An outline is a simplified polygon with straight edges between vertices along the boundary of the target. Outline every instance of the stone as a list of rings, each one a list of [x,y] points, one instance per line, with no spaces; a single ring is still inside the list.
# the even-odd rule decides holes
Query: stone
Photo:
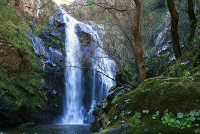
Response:
[[[82,45],[87,46],[87,45],[90,46],[93,40],[90,34],[82,30],[80,25],[77,25],[76,28],[77,34]]]

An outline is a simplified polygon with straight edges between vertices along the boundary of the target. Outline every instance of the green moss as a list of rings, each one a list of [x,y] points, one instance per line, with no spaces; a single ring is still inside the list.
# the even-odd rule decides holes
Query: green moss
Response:
[[[7,0],[1,0],[0,2],[0,6],[7,6],[7,4],[11,1]]]
[[[45,104],[45,100],[44,99],[42,94],[41,96],[42,89],[42,78],[40,74],[32,74],[34,73],[27,74],[23,74],[10,72],[2,67],[0,67],[0,93],[6,102],[13,106],[14,106],[14,108],[18,109],[25,106],[26,107],[33,113],[37,112],[37,111],[42,109],[43,104]]]
[[[194,72],[193,77],[194,77],[196,81],[200,81],[200,71],[199,71],[195,73]]]
[[[15,8],[12,6],[2,6],[1,4],[0,9],[0,39],[1,41],[6,42],[10,45],[16,46],[18,48],[31,60],[32,69],[30,73],[20,73],[12,72],[4,67],[0,66],[0,93],[2,97],[5,101],[11,105],[16,109],[18,109],[22,107],[25,107],[30,110],[28,111],[32,114],[42,110],[42,106],[46,103],[44,97],[45,91],[43,91],[42,86],[44,80],[43,80],[42,76],[43,74],[41,69],[39,65],[39,57],[35,54],[33,49],[32,44],[27,35],[26,32],[27,29],[31,29],[30,24],[30,20],[28,20],[23,16],[17,12]],[[4,4],[5,3],[7,1],[3,0]]]
[[[109,91],[109,93],[113,92],[116,88],[116,86],[112,86]]]
[[[183,51],[183,56],[179,59],[171,63],[171,64],[167,70],[163,73],[164,76],[171,77],[189,77],[193,74],[198,71],[200,71],[200,62],[199,64],[200,53],[198,48],[194,47],[195,48],[187,48],[191,50],[190,51],[186,50],[187,51]]]
[[[157,133],[168,134],[174,133],[172,134],[181,134],[179,133],[183,134],[194,133],[195,129],[198,129],[196,128],[189,128],[182,130],[177,128],[173,128],[169,126],[163,124],[158,120],[152,120],[150,116],[146,116],[141,119],[140,124],[137,125],[129,129],[129,133],[141,134],[146,133],[153,134]]]
[[[49,35],[50,38],[48,39],[44,39],[45,44],[56,49],[60,51],[62,51],[65,45],[62,40],[61,40],[56,37]]]
[[[38,61],[39,59],[34,52],[31,41],[29,39],[26,33],[26,29],[30,29],[29,24],[19,13],[18,14],[14,7],[10,6],[2,6],[0,12],[0,21],[1,25],[0,30],[0,40],[4,40],[3,41],[15,46],[18,48],[29,57],[30,57],[32,65],[34,70],[40,70],[39,66],[38,65]]]
[[[121,97],[114,103],[112,108],[109,112],[107,116],[107,119],[105,119],[104,127],[105,127],[107,122],[110,121],[110,126],[122,123],[119,121],[123,120],[125,121],[131,117],[132,117],[135,112],[136,111],[141,112],[145,109],[149,109],[150,113],[155,113],[155,111],[159,111],[162,113],[167,109],[168,109],[173,113],[183,112],[188,112],[191,110],[200,110],[200,83],[196,82],[191,79],[179,78],[166,78],[158,77],[156,78],[148,79],[143,83],[136,89],[125,95]],[[132,100],[128,103],[125,103],[128,101],[126,100]],[[122,116],[122,112],[126,113]],[[113,117],[117,116],[118,118],[116,119]],[[131,111],[131,114],[127,114],[130,113]]]
[[[159,120],[154,120],[150,117],[152,116],[144,116],[137,122],[139,123],[135,124],[135,119],[133,118],[131,118],[127,121],[119,125],[114,125],[105,129],[99,133],[103,134],[118,133],[138,134],[142,134],[146,133],[151,134],[160,134],[158,133],[167,134],[181,134],[196,133],[199,131],[198,127],[187,128],[183,129],[176,128],[165,125]]]

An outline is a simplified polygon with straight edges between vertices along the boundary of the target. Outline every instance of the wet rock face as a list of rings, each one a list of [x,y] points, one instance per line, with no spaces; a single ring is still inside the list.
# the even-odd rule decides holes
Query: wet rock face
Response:
[[[87,46],[91,45],[91,44],[93,40],[90,34],[85,32],[81,29],[80,25],[78,25],[76,26],[77,34],[82,45],[86,45],[84,46],[89,45]]]
[[[76,28],[76,33],[78,37],[81,44],[82,58],[82,65],[86,67],[86,69],[89,65],[90,66],[91,62],[90,64],[91,60],[90,62],[91,57],[94,57],[94,51],[96,47],[94,44],[95,44],[95,42],[92,37],[90,33],[88,32],[92,32],[86,27],[86,25],[77,24],[75,28]]]
[[[35,52],[38,56],[43,57],[41,60],[43,69],[45,72],[44,77],[45,81],[44,88],[48,93],[47,92],[47,97],[49,101],[55,100],[54,105],[55,103],[54,108],[51,107],[47,109],[46,115],[41,114],[37,115],[37,119],[48,120],[50,116],[51,120],[55,119],[58,115],[61,115],[62,109],[63,104],[62,103],[64,91],[64,78],[65,58],[65,25],[63,21],[62,15],[58,12],[58,16],[51,16],[49,20],[48,27],[49,28],[34,36],[30,30],[26,31],[33,44],[33,49],[34,47]],[[56,92],[56,94],[53,93]]]
[[[15,47],[5,42],[1,41],[0,42],[0,64],[4,67],[8,68],[10,71],[17,72],[27,72],[27,73],[31,71],[32,66],[30,60],[22,51]]]

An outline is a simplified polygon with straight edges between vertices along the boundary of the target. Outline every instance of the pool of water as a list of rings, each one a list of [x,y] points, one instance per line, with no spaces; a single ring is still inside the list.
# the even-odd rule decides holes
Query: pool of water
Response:
[[[2,130],[0,130],[0,134],[91,134],[90,131],[90,126],[88,125],[43,125],[41,126],[37,126],[30,128],[23,129],[19,128],[13,128]]]

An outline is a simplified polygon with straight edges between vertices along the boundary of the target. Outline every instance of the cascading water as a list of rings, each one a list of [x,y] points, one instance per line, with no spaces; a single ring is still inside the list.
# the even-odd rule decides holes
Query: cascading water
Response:
[[[66,62],[65,77],[66,97],[66,101],[64,109],[64,113],[63,122],[65,124],[83,124],[84,116],[83,118],[82,108],[81,81],[82,77],[82,73],[80,69],[77,67],[80,67],[80,61],[79,63],[80,58],[78,57],[81,57],[80,44],[78,37],[75,32],[75,26],[77,23],[77,21],[66,13],[66,12],[62,10],[63,12],[64,23],[66,24],[66,40],[65,45],[66,45],[65,49],[66,53]]]
[[[80,124],[89,123],[93,120],[92,111],[94,107],[98,104],[105,98],[108,93],[108,90],[116,83],[110,78],[114,78],[115,74],[115,62],[109,58],[109,57],[102,49],[104,45],[99,36],[98,31],[94,30],[92,26],[78,21],[69,15],[67,12],[60,8],[63,15],[64,22],[66,25],[66,30],[65,28],[66,36],[65,46],[66,55],[65,84],[66,94],[64,102],[64,108],[62,120],[62,124]],[[77,35],[76,25],[79,25],[82,31],[89,34],[93,39],[97,43],[94,43],[95,47],[94,52],[93,50],[94,56],[89,58],[90,62],[90,67],[91,69],[87,70],[87,75],[83,73],[84,69],[82,69],[82,57],[83,57],[81,48],[81,44]],[[88,81],[85,80],[88,79]]]

